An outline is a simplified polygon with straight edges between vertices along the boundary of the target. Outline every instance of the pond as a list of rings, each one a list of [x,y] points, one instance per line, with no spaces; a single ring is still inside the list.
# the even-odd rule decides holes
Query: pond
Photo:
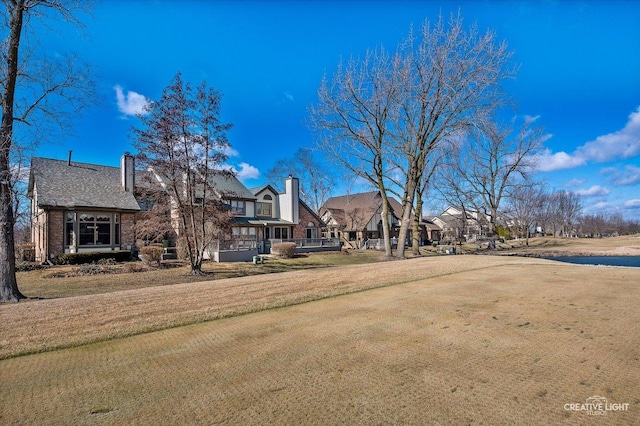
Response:
[[[561,257],[550,257],[549,260],[552,260],[570,263],[579,264],[600,265],[613,266],[640,267],[640,256],[565,256]]]

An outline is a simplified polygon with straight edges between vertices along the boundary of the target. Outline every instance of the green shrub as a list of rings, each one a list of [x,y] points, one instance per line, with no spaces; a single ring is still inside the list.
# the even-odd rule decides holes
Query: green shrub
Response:
[[[292,242],[285,242],[283,243],[279,243],[272,245],[271,252],[276,255],[282,258],[293,258],[295,254],[296,247],[296,243]]]
[[[54,256],[53,263],[61,265],[77,265],[98,262],[102,259],[112,259],[116,262],[124,262],[130,260],[131,255],[131,251],[127,250],[119,250],[117,251],[95,252],[65,253],[61,253]]]
[[[165,251],[161,245],[150,245],[141,248],[141,252],[143,259],[146,263],[150,265],[152,264],[159,265],[162,259],[162,255]]]

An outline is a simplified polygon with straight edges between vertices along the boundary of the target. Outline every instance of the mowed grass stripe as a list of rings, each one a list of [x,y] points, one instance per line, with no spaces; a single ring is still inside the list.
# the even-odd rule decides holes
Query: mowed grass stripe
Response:
[[[85,344],[258,311],[424,278],[516,262],[541,262],[534,259],[522,259],[475,256],[451,256],[449,257],[424,258],[312,270],[306,270],[212,281],[153,287],[99,294],[15,304],[0,305],[0,359]]]
[[[485,268],[408,280],[404,283],[328,299],[68,349],[0,361],[3,391],[0,395],[3,424],[409,424],[585,424],[592,420],[583,413],[566,411],[563,407],[567,402],[582,402],[594,395],[606,396],[610,402],[632,404],[629,412],[613,412],[597,419],[599,424],[633,425],[640,402],[640,366],[638,362],[640,270],[632,268],[602,268],[542,262],[495,262],[485,258]],[[417,270],[412,262],[390,262],[385,268],[403,264]]]

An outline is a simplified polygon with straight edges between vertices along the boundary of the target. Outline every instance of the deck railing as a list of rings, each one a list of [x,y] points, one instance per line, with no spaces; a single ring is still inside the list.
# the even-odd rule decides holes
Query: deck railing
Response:
[[[286,242],[294,242],[298,248],[307,247],[330,247],[339,246],[339,239],[335,238],[312,238],[310,239],[269,239],[271,245]]]

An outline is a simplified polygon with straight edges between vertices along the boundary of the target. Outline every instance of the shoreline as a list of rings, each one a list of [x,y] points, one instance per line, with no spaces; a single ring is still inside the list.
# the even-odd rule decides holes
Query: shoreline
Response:
[[[630,253],[593,252],[566,251],[543,251],[539,252],[506,252],[490,254],[492,253],[477,253],[480,254],[485,254],[499,256],[512,256],[521,257],[542,258],[544,259],[560,257],[640,257],[640,254]]]

